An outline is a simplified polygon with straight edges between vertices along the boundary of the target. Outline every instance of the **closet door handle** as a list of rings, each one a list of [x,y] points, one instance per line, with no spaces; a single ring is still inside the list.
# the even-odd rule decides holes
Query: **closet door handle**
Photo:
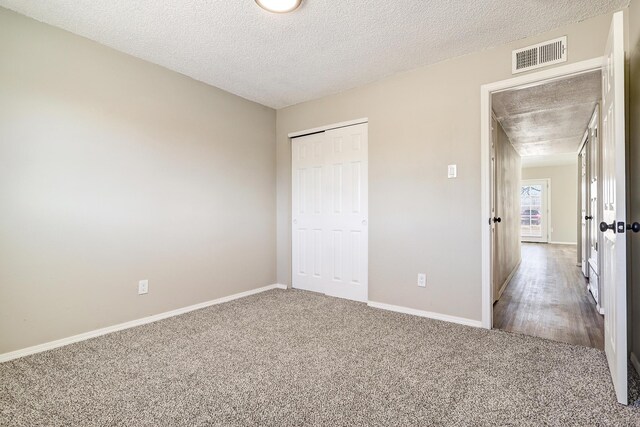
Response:
[[[501,217],[494,217],[493,220],[494,223],[500,223],[502,221]]]
[[[585,216],[584,219],[587,220],[592,220],[593,218],[593,216]]]

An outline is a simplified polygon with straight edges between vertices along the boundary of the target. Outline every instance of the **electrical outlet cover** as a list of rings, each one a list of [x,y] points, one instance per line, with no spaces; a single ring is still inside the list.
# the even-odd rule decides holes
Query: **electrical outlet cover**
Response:
[[[422,274],[418,274],[418,286],[421,287],[426,287],[426,274],[420,273]]]

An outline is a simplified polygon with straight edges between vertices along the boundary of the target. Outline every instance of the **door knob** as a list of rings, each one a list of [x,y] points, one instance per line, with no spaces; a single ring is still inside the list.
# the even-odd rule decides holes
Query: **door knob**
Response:
[[[363,220],[362,221],[362,225],[367,225],[367,220],[365,219]]]
[[[293,219],[293,224],[297,224],[297,219]]]
[[[626,225],[626,229],[629,231],[634,231],[632,232],[636,233],[640,232],[640,223],[636,222],[634,222],[634,223]]]
[[[609,230],[614,230],[615,232],[615,221],[611,224],[607,224],[606,222],[602,222],[600,223],[599,228],[601,232],[605,232]]]
[[[584,219],[587,220],[592,220],[593,218],[593,216],[585,216]]]
[[[493,220],[494,223],[500,223],[501,221],[501,217],[494,217]]]

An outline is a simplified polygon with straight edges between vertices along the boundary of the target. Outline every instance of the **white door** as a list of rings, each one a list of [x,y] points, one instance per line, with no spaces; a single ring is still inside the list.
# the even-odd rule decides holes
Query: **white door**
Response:
[[[312,135],[292,139],[292,241],[292,284],[294,288],[309,290],[363,302],[368,300],[368,126],[366,123],[326,131]]]
[[[549,205],[548,201],[549,185],[549,180],[545,179],[540,180],[523,180],[521,183],[521,206],[520,210],[521,214],[521,240],[525,242],[531,242],[548,243],[548,229]]]
[[[593,271],[597,273],[599,272],[598,266],[599,262],[598,249],[598,242],[601,237],[598,230],[600,217],[599,210],[598,199],[600,180],[599,181],[600,171],[600,152],[599,129],[599,110],[597,106],[589,125],[589,180],[590,184],[589,191],[589,208],[588,206],[589,216],[589,262]]]
[[[292,144],[292,274],[292,286],[299,289],[320,292],[324,292],[323,281],[327,273],[324,263],[323,248],[326,237],[324,233],[324,194],[323,190],[324,176],[323,166],[324,158],[324,133],[319,133],[293,139]]]
[[[499,262],[498,258],[499,252],[497,249],[497,227],[496,204],[497,182],[496,152],[497,138],[497,123],[496,119],[492,117],[491,134],[491,149],[490,153],[491,163],[491,169],[490,173],[491,179],[490,197],[491,211],[491,218],[489,219],[491,230],[491,274],[493,303],[499,299],[499,293],[500,287],[498,270]]]
[[[604,284],[605,332],[605,350],[618,401],[623,404],[628,404],[627,365],[627,311],[626,290],[627,284],[626,267],[626,205],[625,182],[626,178],[625,157],[625,114],[624,85],[625,61],[623,12],[618,12],[614,14],[605,52],[605,65],[603,69],[602,130],[602,193],[600,197],[603,215],[600,227],[603,234],[601,253],[600,279]]]
[[[328,180],[326,226],[328,244],[326,250],[330,275],[325,292],[329,295],[367,302],[368,264],[368,154],[368,124],[360,124],[326,131],[326,164]]]
[[[590,246],[589,231],[589,216],[588,171],[587,155],[589,144],[588,139],[581,151],[579,156],[580,174],[580,189],[581,211],[581,264],[582,272],[585,277],[589,277],[589,267],[588,263]]]

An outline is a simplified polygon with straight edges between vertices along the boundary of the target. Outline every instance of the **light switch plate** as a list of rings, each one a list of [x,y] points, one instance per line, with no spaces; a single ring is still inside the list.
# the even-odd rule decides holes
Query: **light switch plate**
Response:
[[[457,165],[453,164],[454,165],[448,165],[448,178],[456,178],[457,176]]]
[[[148,287],[149,285],[148,280],[140,280],[138,286],[138,294],[140,295],[147,294],[148,292]]]

